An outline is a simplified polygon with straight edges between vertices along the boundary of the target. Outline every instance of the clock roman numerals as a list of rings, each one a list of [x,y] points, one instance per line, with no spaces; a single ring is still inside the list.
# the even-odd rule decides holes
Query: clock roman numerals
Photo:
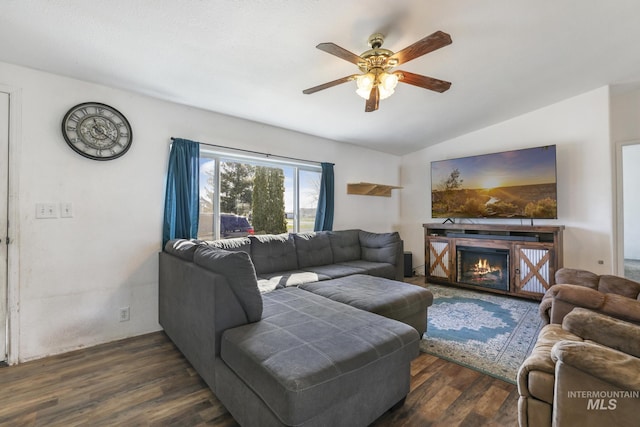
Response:
[[[126,118],[117,110],[107,105],[93,102],[78,104],[69,110],[63,118],[62,131],[64,138],[70,147],[75,151],[85,157],[96,160],[110,160],[124,155],[130,147],[132,142],[132,133],[130,125]]]

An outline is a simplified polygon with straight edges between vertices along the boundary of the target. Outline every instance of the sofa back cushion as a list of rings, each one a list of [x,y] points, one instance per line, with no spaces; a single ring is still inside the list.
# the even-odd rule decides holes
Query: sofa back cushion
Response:
[[[297,254],[293,237],[286,233],[277,235],[263,235],[249,236],[251,243],[251,257],[257,274],[261,274],[294,270],[298,269]]]
[[[560,268],[555,274],[555,284],[571,284],[584,286],[593,289],[598,290],[599,276],[592,272],[580,269],[570,268]]]
[[[248,253],[241,251],[228,251],[221,249],[208,246],[202,246],[195,250],[194,259],[194,263],[209,270],[224,276],[243,309],[249,322],[255,322],[261,319],[263,307],[262,297],[258,289],[256,273]]]
[[[204,244],[202,241],[191,239],[172,239],[167,242],[164,248],[165,252],[169,253],[187,261],[193,261],[194,254],[196,249],[200,246]]]
[[[352,230],[348,230],[332,231],[328,232],[328,235],[333,256],[333,262],[338,263],[357,260],[361,260],[361,249],[359,236],[360,230],[354,229]]]
[[[398,232],[386,233],[374,233],[363,231],[359,231],[359,237],[362,253],[362,259],[366,261],[390,263],[395,265],[397,261],[397,256],[399,247],[401,244],[401,240]]]
[[[220,239],[222,240],[209,241],[205,242],[210,246],[229,251],[243,251],[250,255],[251,249],[251,241],[246,237],[238,237],[240,238]]]
[[[326,265],[333,263],[333,256],[329,239],[327,232],[319,231],[321,232],[310,232],[293,234],[298,263],[298,268]]]
[[[598,290],[603,293],[611,293],[620,295],[634,299],[638,299],[640,295],[640,283],[619,276],[609,275],[600,275]]]

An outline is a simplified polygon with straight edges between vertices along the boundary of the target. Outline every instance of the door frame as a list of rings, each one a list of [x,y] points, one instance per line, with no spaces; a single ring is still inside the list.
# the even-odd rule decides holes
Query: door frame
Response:
[[[615,191],[614,193],[615,201],[614,205],[615,209],[615,219],[616,223],[615,232],[615,248],[616,262],[614,263],[615,269],[614,274],[624,277],[624,218],[623,181],[623,160],[622,155],[624,146],[636,145],[640,145],[640,140],[634,139],[635,140],[620,141],[615,143]]]
[[[11,365],[19,362],[19,252],[19,215],[18,211],[19,203],[19,168],[15,166],[19,164],[20,150],[22,138],[22,89],[0,83],[0,91],[9,94],[9,142],[7,207],[8,229],[7,236],[9,243],[7,249],[7,363]]]

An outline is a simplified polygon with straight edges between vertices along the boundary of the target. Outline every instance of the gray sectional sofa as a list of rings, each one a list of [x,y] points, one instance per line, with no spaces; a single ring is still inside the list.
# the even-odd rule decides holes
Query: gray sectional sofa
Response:
[[[259,236],[207,242],[184,240],[171,240],[160,254],[159,301],[159,320],[167,334],[238,422],[244,426],[366,426],[404,399],[409,390],[410,362],[418,353],[419,340],[426,327],[427,308],[432,302],[432,294],[421,287],[401,283],[403,271],[403,245],[398,233],[370,233],[360,230]]]

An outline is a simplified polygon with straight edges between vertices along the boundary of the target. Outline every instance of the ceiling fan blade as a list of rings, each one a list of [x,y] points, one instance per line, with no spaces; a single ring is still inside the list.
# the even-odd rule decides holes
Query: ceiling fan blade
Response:
[[[365,112],[371,112],[377,110],[379,106],[379,90],[377,85],[376,85],[372,87],[369,98],[366,102],[365,108]]]
[[[452,83],[445,81],[422,75],[412,73],[405,71],[397,71],[392,74],[397,75],[400,82],[409,84],[431,90],[442,93],[449,89]]]
[[[361,57],[333,43],[329,42],[327,43],[321,43],[316,46],[319,49],[333,55],[352,63],[358,65],[358,63],[362,61]]]
[[[310,94],[341,84],[350,81],[354,80],[358,75],[351,75],[329,82],[310,88],[303,90],[303,94]]]
[[[389,58],[397,60],[397,65],[399,65],[438,49],[452,43],[450,35],[441,31],[436,31],[436,32],[420,40],[396,53]]]

